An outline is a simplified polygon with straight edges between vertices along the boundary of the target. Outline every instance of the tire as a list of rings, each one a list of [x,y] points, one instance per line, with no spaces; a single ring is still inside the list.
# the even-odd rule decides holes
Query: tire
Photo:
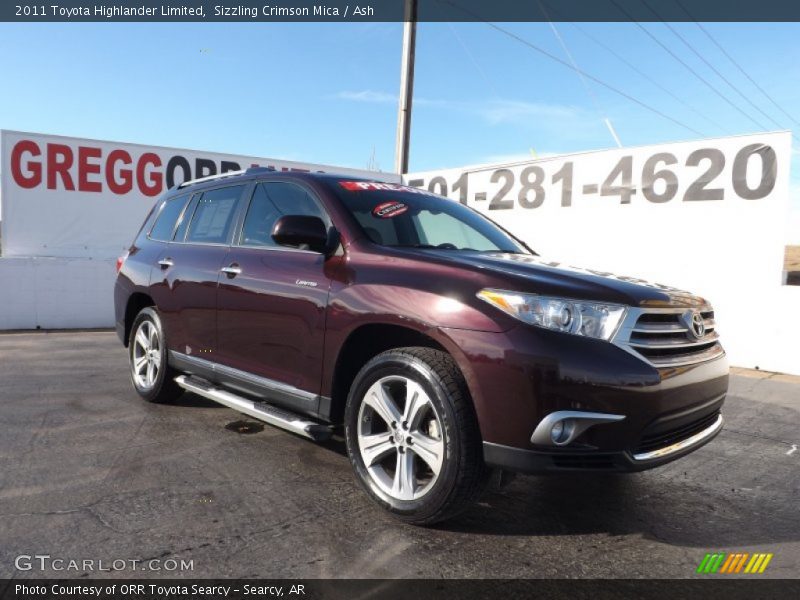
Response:
[[[184,392],[174,381],[178,373],[168,365],[166,340],[157,310],[151,306],[141,310],[132,324],[129,340],[129,370],[133,387],[142,398],[152,403],[168,403],[179,397]]]
[[[428,525],[454,517],[474,502],[484,490],[489,478],[489,471],[483,461],[481,437],[466,383],[452,358],[443,351],[422,347],[411,347],[386,351],[371,359],[358,373],[351,388],[345,411],[345,434],[349,458],[360,483],[375,502],[401,520],[418,525]]]

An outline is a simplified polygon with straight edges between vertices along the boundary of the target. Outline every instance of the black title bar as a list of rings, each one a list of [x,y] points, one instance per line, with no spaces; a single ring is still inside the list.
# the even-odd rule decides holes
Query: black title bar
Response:
[[[507,600],[545,598],[549,600],[616,600],[623,598],[670,600],[677,598],[702,598],[706,600],[781,600],[799,596],[800,580],[770,580],[734,577],[710,577],[703,580],[585,580],[568,579],[552,580],[494,580],[488,579],[466,580],[303,580],[184,579],[166,580],[100,579],[0,579],[0,600],[266,600],[271,598],[286,600],[352,600],[358,598],[385,600],[486,600],[497,598]]]
[[[364,2],[333,0],[313,2],[306,0],[131,0],[45,0],[38,3],[15,0],[4,0],[0,5],[0,21],[13,22],[282,22],[387,22],[404,20],[405,0],[368,0]],[[796,0],[418,0],[418,22],[467,22],[471,21],[512,22],[561,21],[586,22],[664,21],[773,22],[800,21],[800,3]]]

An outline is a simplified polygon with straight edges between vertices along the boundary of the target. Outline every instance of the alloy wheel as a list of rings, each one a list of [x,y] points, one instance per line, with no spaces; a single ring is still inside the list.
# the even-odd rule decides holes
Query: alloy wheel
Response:
[[[359,451],[370,478],[382,492],[398,500],[408,501],[417,500],[429,492],[437,480],[442,469],[445,448],[441,420],[429,396],[419,384],[406,377],[393,375],[381,378],[368,389],[359,408],[357,435]]]
[[[134,337],[131,359],[132,375],[137,386],[144,390],[150,390],[155,386],[161,362],[161,346],[158,331],[154,323],[149,320],[145,320],[140,323]]]

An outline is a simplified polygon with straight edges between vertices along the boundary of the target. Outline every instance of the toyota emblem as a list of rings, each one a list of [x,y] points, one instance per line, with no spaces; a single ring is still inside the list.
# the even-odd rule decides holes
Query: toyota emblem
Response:
[[[704,320],[702,316],[699,312],[693,312],[691,320],[691,331],[697,339],[702,338],[705,334],[705,324]]]

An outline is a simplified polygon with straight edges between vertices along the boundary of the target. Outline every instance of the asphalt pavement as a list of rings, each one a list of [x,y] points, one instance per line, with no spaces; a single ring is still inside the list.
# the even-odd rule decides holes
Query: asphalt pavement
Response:
[[[691,455],[659,469],[637,474],[571,474],[518,477],[502,490],[491,492],[460,518],[429,529],[401,524],[372,504],[356,483],[341,438],[319,445],[188,394],[174,405],[151,405],[139,399],[129,384],[126,352],[111,331],[0,334],[0,578],[71,577],[139,577],[345,578],[695,577],[698,564],[708,552],[766,552],[774,555],[762,577],[800,578],[800,378],[745,371],[734,375],[725,408],[726,427],[717,439]],[[121,570],[97,571],[101,567],[124,564]]]

